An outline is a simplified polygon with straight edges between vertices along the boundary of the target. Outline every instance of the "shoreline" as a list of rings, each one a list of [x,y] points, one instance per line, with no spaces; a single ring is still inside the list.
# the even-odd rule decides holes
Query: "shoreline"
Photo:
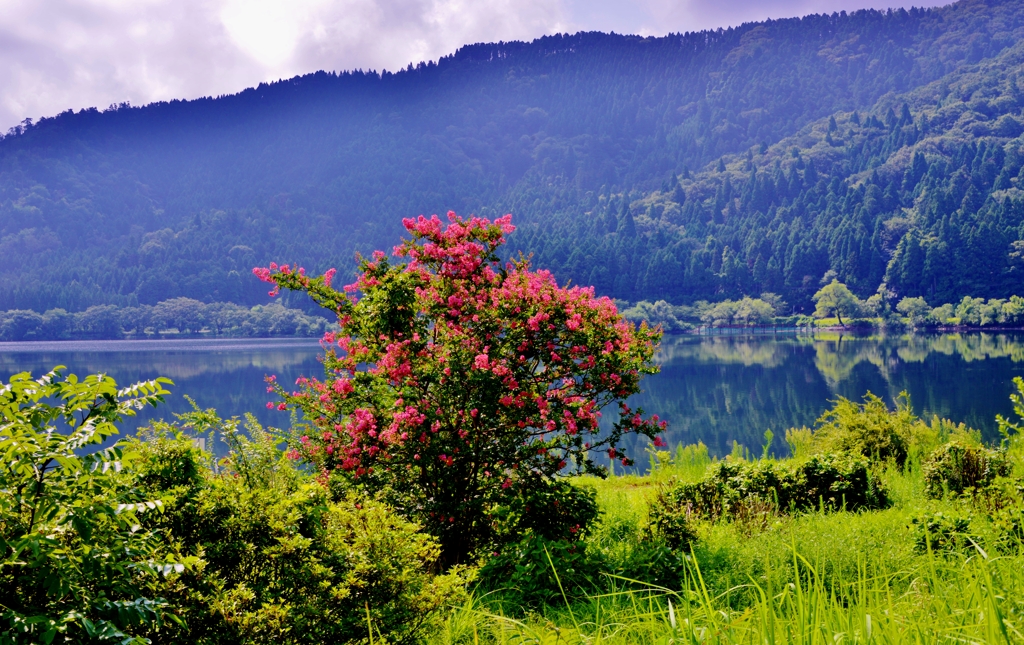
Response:
[[[238,349],[248,347],[270,348],[279,347],[283,348],[301,346],[320,347],[320,337],[218,337],[185,336],[177,338],[93,339],[87,338],[77,339],[0,341],[0,353],[14,353],[48,351],[76,351],[99,352],[128,351],[159,351],[165,349],[173,349],[177,351],[208,351],[220,349]]]
[[[924,335],[958,333],[991,333],[1024,332],[1024,327],[1006,327],[1002,326],[984,327],[962,326],[947,326],[924,328],[887,329],[879,326],[837,326],[805,327],[738,326],[714,327],[699,327],[682,331],[665,331],[666,335],[724,336],[733,335],[760,335],[764,336],[778,334],[811,334],[819,332],[835,332],[901,334],[907,333]]]

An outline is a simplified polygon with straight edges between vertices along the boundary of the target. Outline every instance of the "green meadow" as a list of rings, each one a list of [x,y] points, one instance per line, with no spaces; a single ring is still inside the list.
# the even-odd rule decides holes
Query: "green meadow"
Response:
[[[1024,643],[1024,525],[1021,501],[1024,443],[1018,434],[1007,437],[1002,449],[1012,469],[982,486],[943,491],[934,487],[935,452],[948,443],[980,447],[977,433],[938,419],[927,423],[916,419],[896,425],[914,437],[902,468],[893,460],[871,459],[871,468],[888,497],[887,508],[851,510],[826,506],[793,513],[755,496],[740,500],[734,513],[712,519],[692,512],[687,520],[694,539],[682,548],[672,549],[652,526],[652,511],[675,486],[698,482],[721,463],[785,468],[799,462],[814,450],[806,430],[787,433],[795,455],[782,458],[754,453],[738,445],[723,461],[712,458],[701,443],[656,453],[650,474],[580,479],[576,485],[594,490],[601,514],[595,530],[580,544],[581,556],[529,548],[507,577],[482,584],[444,619],[429,640],[436,643],[829,643]]]

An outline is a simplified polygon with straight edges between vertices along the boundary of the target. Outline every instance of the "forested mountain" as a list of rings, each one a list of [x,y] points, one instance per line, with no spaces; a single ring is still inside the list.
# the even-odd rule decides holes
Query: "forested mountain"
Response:
[[[993,59],[965,67],[911,93],[885,96],[868,111],[839,112],[811,124],[773,146],[752,147],[742,154],[729,155],[692,177],[671,177],[659,191],[617,204],[614,197],[602,205],[608,230],[615,228],[615,235],[598,236],[586,253],[620,261],[582,269],[578,275],[601,287],[623,294],[625,267],[646,297],[680,301],[697,298],[718,299],[766,291],[786,294],[796,302],[805,304],[829,270],[864,298],[879,290],[892,305],[901,297],[925,296],[932,304],[956,302],[966,295],[999,299],[1024,290],[1024,118],[1020,115],[1024,102],[1024,46],[1021,42]],[[627,262],[631,249],[642,248],[646,263],[638,272]]]
[[[399,72],[319,72],[221,97],[65,113],[14,129],[0,144],[0,308],[83,310],[92,304],[147,305],[178,296],[251,305],[266,301],[265,291],[249,274],[250,267],[273,260],[297,262],[312,270],[352,268],[354,253],[394,245],[402,217],[448,211],[493,215],[511,212],[520,228],[511,238],[512,249],[535,253],[535,263],[617,298],[690,302],[774,291],[801,308],[830,269],[864,298],[885,282],[892,297],[923,294],[935,303],[964,295],[1006,297],[1020,283],[1023,232],[1020,175],[1024,101],[1017,79],[1024,64],[1024,9],[1019,2],[967,0],[939,9],[822,15],[656,38],[594,33],[549,36],[530,43],[479,44]]]

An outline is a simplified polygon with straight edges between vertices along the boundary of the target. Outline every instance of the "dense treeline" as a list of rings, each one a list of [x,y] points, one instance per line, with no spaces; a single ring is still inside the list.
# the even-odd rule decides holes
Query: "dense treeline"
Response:
[[[837,318],[833,308],[819,304],[813,313],[819,318],[833,318],[835,323],[843,315],[847,316],[847,323],[856,326],[912,327],[918,329],[943,327],[1024,329],[1024,298],[1014,295],[1007,299],[986,299],[966,296],[959,302],[932,307],[923,297],[905,297],[896,304],[895,311],[886,309],[877,295],[862,301],[852,294]],[[623,317],[636,323],[643,321],[660,326],[665,332],[681,332],[700,327],[806,327],[814,324],[814,317],[807,315],[782,315],[788,306],[774,294],[767,293],[758,298],[745,297],[735,301],[727,299],[716,303],[699,301],[693,305],[673,305],[664,300],[654,302],[640,301],[623,309]]]
[[[613,297],[689,303],[773,292],[804,309],[824,272],[832,268],[862,298],[884,281],[899,296],[920,294],[951,302],[965,295],[1004,298],[1013,279],[1010,243],[1020,240],[1020,215],[1012,193],[1020,160],[1011,142],[1020,134],[1016,43],[1024,39],[1024,11],[1015,1],[965,1],[937,10],[862,11],[747,24],[737,28],[648,38],[590,33],[549,36],[534,42],[470,45],[439,61],[392,72],[320,72],[222,97],[66,113],[15,128],[0,144],[0,309],[83,311],[92,305],[147,306],[175,297],[256,305],[265,297],[247,270],[271,260],[298,261],[313,270],[353,268],[352,253],[381,247],[394,238],[396,217],[434,212],[514,213],[521,228],[510,241],[564,278],[589,283]]]
[[[153,306],[145,305],[121,308],[114,305],[94,305],[82,312],[72,313],[60,308],[50,309],[41,314],[31,310],[12,310],[0,313],[0,341],[145,338],[167,332],[189,335],[244,336],[258,337],[281,336],[314,336],[323,333],[330,325],[325,318],[285,307],[279,303],[248,307],[222,302],[204,303],[197,300],[182,297],[163,301]]]

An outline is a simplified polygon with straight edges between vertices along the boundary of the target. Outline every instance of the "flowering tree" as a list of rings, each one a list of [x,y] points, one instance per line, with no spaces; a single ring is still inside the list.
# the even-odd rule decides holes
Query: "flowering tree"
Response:
[[[661,331],[623,321],[609,298],[595,298],[592,288],[560,287],[548,271],[532,271],[526,258],[501,265],[495,251],[513,229],[511,217],[462,219],[450,212],[447,226],[436,216],[402,222],[413,237],[393,250],[405,263],[393,263],[380,251],[361,261],[359,278],[341,292],[332,288],[333,269],[316,278],[288,265],[253,269],[258,278],[282,288],[304,291],[338,316],[341,331],[323,336],[325,379],[303,378],[291,393],[269,377],[270,387],[283,401],[268,406],[300,408],[310,425],[290,454],[311,462],[328,477],[340,475],[372,491],[386,490],[398,508],[440,538],[444,564],[459,564],[486,542],[492,530],[488,511],[529,489],[569,471],[605,474],[594,459],[597,454],[632,464],[618,446],[625,433],[643,434],[662,446],[658,433],[666,424],[627,407],[623,399],[639,391],[640,376],[657,371],[651,360]],[[617,402],[621,418],[608,433],[599,432],[600,409]]]

